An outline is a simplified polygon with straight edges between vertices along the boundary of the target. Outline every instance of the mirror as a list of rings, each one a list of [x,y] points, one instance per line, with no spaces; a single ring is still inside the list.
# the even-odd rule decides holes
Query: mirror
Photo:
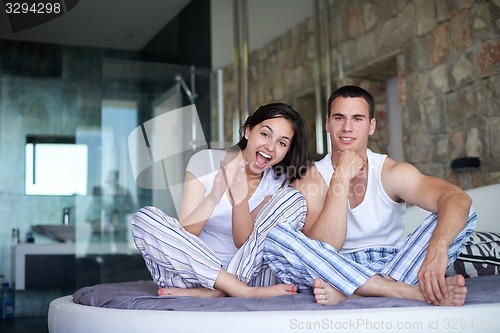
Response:
[[[87,145],[81,144],[76,144],[74,137],[33,136],[31,135],[27,137],[25,152],[25,194],[30,195],[51,195],[70,196],[75,194],[82,195],[87,195],[87,171],[88,149]]]

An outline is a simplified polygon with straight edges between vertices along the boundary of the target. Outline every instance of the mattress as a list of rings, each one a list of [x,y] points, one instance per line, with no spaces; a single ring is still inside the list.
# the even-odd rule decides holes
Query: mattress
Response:
[[[463,307],[436,307],[422,302],[381,297],[370,297],[356,298],[334,305],[320,305],[315,303],[313,294],[307,293],[264,299],[248,299],[227,297],[214,299],[204,299],[192,297],[156,297],[156,285],[149,281],[144,281],[104,284],[82,288],[73,294],[53,300],[49,308],[48,322],[50,333],[109,332],[230,332],[300,332],[323,331],[350,332],[359,330],[366,332],[436,332],[449,330],[455,332],[500,332],[500,275],[467,278],[468,295]]]
[[[435,307],[424,302],[386,297],[365,297],[355,298],[333,305],[322,305],[315,302],[312,292],[303,292],[299,294],[282,296],[270,298],[239,298],[235,297],[213,298],[181,297],[160,297],[156,296],[157,286],[151,281],[129,282],[102,284],[81,288],[72,295],[75,303],[89,306],[120,309],[151,310],[186,311],[279,311],[302,310],[328,310],[374,308],[403,307]],[[468,289],[468,293],[465,305],[492,303],[500,303],[500,275],[491,275],[466,279],[466,285]]]

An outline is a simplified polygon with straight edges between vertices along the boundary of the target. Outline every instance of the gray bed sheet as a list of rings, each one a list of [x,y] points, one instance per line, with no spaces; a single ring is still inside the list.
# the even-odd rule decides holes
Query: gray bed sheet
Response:
[[[253,298],[241,298],[227,297],[210,299],[193,297],[156,297],[157,286],[151,281],[134,281],[129,282],[102,284],[82,288],[73,293],[73,301],[78,304],[97,307],[120,309],[155,310],[180,311],[277,311],[347,309],[433,306],[424,302],[383,297],[371,297],[353,298],[335,305],[320,305],[315,303],[313,294],[306,292],[300,294],[261,299]],[[465,279],[468,292],[465,304],[500,303],[500,275],[492,275]]]

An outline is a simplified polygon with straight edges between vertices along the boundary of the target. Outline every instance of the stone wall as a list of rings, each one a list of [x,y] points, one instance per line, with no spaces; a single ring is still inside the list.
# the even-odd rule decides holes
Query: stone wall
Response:
[[[448,179],[465,189],[500,182],[500,147],[494,144],[500,140],[500,1],[463,0],[459,1],[419,0],[336,0],[329,5],[331,74],[333,89],[345,83],[359,84],[373,93],[377,101],[377,134],[372,137],[371,148],[383,152],[387,151],[388,138],[386,126],[385,82],[388,78],[397,76],[399,81],[399,100],[402,105],[403,133],[405,160],[417,166],[423,173]],[[291,104],[307,117],[311,125],[315,109],[314,88],[314,28],[312,18],[308,18],[269,44],[250,54],[249,65],[249,90],[250,112],[259,105],[272,101],[283,101]],[[226,141],[231,141],[231,121],[234,102],[232,91],[233,67],[228,65],[224,70],[225,83]],[[472,171],[451,171],[450,164],[451,160],[464,156],[476,156],[481,158],[481,167]],[[322,44],[322,61],[326,53]],[[310,126],[312,138],[316,128]],[[321,41],[324,32],[320,31]],[[329,97],[323,92],[325,100]]]

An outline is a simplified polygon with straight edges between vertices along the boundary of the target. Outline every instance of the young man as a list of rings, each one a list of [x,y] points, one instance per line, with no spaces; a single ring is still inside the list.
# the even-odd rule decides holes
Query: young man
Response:
[[[304,195],[307,203],[307,218],[302,232],[286,225],[279,225],[271,230],[265,244],[264,256],[269,265],[283,282],[312,286],[317,302],[323,304],[335,304],[355,294],[362,296],[386,296],[424,301],[436,305],[463,305],[466,293],[464,276],[445,277],[445,272],[461,251],[464,244],[475,227],[476,215],[471,209],[471,199],[458,187],[442,179],[423,175],[413,166],[407,163],[399,163],[384,155],[375,153],[368,149],[368,138],[374,133],[376,126],[373,96],[363,89],[355,86],[345,86],[334,92],[329,98],[326,128],[330,134],[332,152],[310,167],[303,178],[294,182],[294,186]],[[433,212],[407,240],[403,236],[403,221],[407,202]]]

